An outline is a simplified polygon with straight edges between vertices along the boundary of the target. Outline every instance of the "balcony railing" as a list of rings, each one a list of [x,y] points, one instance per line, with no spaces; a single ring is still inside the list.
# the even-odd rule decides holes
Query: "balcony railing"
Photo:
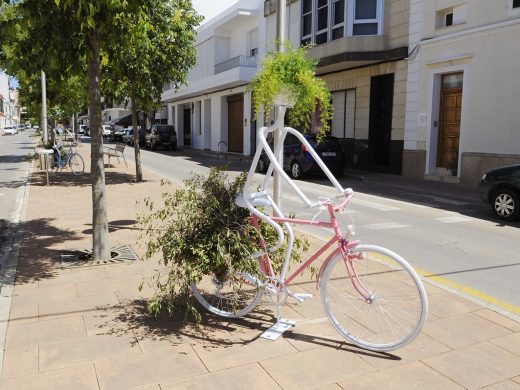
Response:
[[[221,73],[234,68],[242,66],[245,67],[249,67],[256,68],[256,56],[245,56],[241,55],[236,57],[235,57],[215,65],[214,70],[215,74]]]

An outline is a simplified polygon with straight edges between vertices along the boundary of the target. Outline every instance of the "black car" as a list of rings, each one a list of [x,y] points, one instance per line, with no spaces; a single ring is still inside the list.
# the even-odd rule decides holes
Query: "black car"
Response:
[[[145,141],[146,139],[145,147],[148,148],[154,149],[160,146],[173,150],[177,150],[177,135],[173,126],[169,125],[154,125],[146,132]]]
[[[310,174],[315,174],[322,173],[322,170],[303,144],[292,134],[287,134],[284,143],[284,159],[283,163],[284,169],[288,171],[291,177],[295,179],[301,179]],[[317,153],[326,165],[336,177],[341,177],[344,169],[344,152],[338,138],[330,136],[324,136],[318,145],[315,135],[304,135],[307,140]],[[263,152],[259,161],[257,170],[263,174],[267,171],[269,164],[269,160]]]
[[[481,198],[484,202],[491,204],[492,209],[497,216],[502,219],[512,221],[520,218],[520,165],[512,165],[488,171],[483,177],[479,185],[479,190]]]

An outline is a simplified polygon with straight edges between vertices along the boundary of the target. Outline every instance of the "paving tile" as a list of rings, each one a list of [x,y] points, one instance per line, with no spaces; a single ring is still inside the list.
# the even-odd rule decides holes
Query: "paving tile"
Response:
[[[430,390],[444,389],[442,390],[458,389],[462,390],[463,388],[432,369],[419,362],[413,362],[408,364],[383,370],[372,374],[340,381],[339,384],[343,389],[377,390],[381,389],[390,390],[413,389]]]
[[[210,372],[225,369],[271,358],[295,353],[296,350],[291,344],[281,337],[275,341],[259,338],[251,341],[247,340],[242,343],[236,341],[230,344],[225,344],[221,346],[209,345],[195,345],[194,349],[198,355]]]
[[[458,384],[468,389],[476,389],[500,382],[506,380],[515,376],[520,375],[520,358],[501,348],[488,342],[483,342],[466,348],[445,353],[431,358],[423,359],[424,363],[443,374]]]
[[[520,376],[515,376],[517,377],[512,378],[512,380],[520,384]]]
[[[185,345],[177,347],[115,359],[104,360],[95,363],[96,371],[98,375],[99,383],[101,390],[107,389],[111,390],[126,389],[135,387],[152,385],[176,380],[202,374],[207,372],[203,365],[193,351],[190,346]]]
[[[55,278],[40,280],[38,285],[41,287],[61,285],[71,283],[76,283],[86,281],[92,281],[106,279],[107,277],[105,272],[104,267],[90,267],[88,268],[81,268],[60,270],[59,274]]]
[[[324,385],[326,386],[317,387],[316,390],[342,390],[342,389],[339,385],[334,383],[335,384]]]
[[[25,305],[21,306],[11,307],[11,310],[9,318],[10,323],[15,324],[21,324],[35,322],[39,321],[38,314],[38,304],[31,304],[29,305]]]
[[[249,390],[281,389],[274,380],[263,370],[261,366],[255,363],[244,366],[236,367],[198,376],[191,378],[173,382],[161,383],[161,390],[193,390],[198,389],[213,390],[211,389],[219,390],[223,389],[228,390],[241,390],[245,388]]]
[[[39,306],[39,315],[41,319],[59,318],[81,316],[86,313],[91,314],[98,313],[102,313],[114,306],[119,305],[119,301],[116,295],[112,293],[113,294],[106,294],[75,298],[75,299],[62,300],[46,303],[41,303]]]
[[[31,304],[48,303],[52,303],[56,301],[67,299],[73,299],[77,297],[76,288],[74,284],[63,284],[65,285],[46,287],[42,287],[30,290],[23,290],[13,293],[12,305],[13,307]]]
[[[435,294],[428,297],[429,309],[429,314],[439,318],[444,318],[481,309],[482,307],[476,304],[449,292],[445,292],[441,294]]]
[[[96,377],[96,373],[92,364],[85,364],[87,365],[77,366],[60,370],[7,379],[0,381],[0,389],[5,390],[46,390],[50,389],[55,390],[99,390]]]
[[[478,310],[473,312],[473,313],[508,329],[515,332],[520,332],[520,323],[497,312],[489,309]]]
[[[351,377],[363,375],[373,371],[371,367],[353,352],[323,347],[267,360],[261,360],[260,363],[265,369],[283,389],[309,389],[336,383]]]
[[[400,349],[386,353],[378,353],[366,351],[366,353],[360,353],[360,357],[376,369],[381,369],[393,367],[421,360],[421,359],[437,355],[451,350],[449,347],[435,340],[423,333],[421,333],[411,343]]]
[[[520,384],[513,381],[512,380],[508,380],[508,381],[501,382],[484,388],[481,390],[516,390],[520,389]]]
[[[9,324],[6,340],[6,349],[16,349],[31,346],[38,344],[57,342],[68,340],[75,340],[87,337],[83,320],[81,317],[72,317],[68,318],[56,319],[45,321],[40,321],[35,323],[21,324],[17,325]]]
[[[459,348],[483,341],[509,334],[511,331],[490,321],[471,313],[466,313],[455,316],[449,317],[435,321],[430,322],[425,325],[423,332],[438,341],[452,348]]]
[[[294,327],[284,333],[283,337],[294,346],[297,350],[302,351],[323,347],[324,346],[338,348],[348,341],[335,330],[327,318],[322,317],[314,320],[306,320],[301,322],[297,322]]]
[[[516,333],[506,336],[491,340],[490,341],[508,351],[520,356],[520,332]]]
[[[89,337],[82,340],[58,343],[40,345],[39,350],[39,368],[40,372],[48,371],[67,367],[89,362],[95,362],[101,360],[141,353],[142,352],[134,337],[115,335],[110,336],[105,335],[101,336]]]
[[[38,346],[34,345],[26,348],[5,350],[1,376],[3,379],[7,378],[20,376],[38,373]]]
[[[76,287],[78,296],[80,297],[103,294],[107,294],[121,290],[133,290],[138,291],[139,286],[142,281],[142,277],[139,274],[132,277],[106,278],[97,280],[77,282]]]

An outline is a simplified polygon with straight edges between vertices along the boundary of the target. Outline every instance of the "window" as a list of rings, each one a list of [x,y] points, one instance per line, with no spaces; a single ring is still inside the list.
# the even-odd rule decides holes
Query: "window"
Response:
[[[383,0],[302,0],[301,41],[302,45],[313,43],[318,45],[348,36],[361,35],[378,35],[382,34],[382,10]]]
[[[520,8],[520,0],[513,0],[512,7],[513,8]]]
[[[462,4],[457,6],[443,9],[436,11],[435,20],[435,26],[437,29],[444,28],[461,24],[466,23],[467,19],[467,4]]]
[[[248,47],[249,55],[253,57],[257,55],[258,53],[258,29],[255,29],[248,32]]]
[[[378,11],[380,0],[354,0],[352,3],[352,15],[353,19],[352,28],[352,35],[378,35],[380,23],[378,22],[379,18]]]
[[[447,13],[445,16],[445,21],[444,25],[447,26],[445,27],[453,25],[453,13]]]
[[[333,23],[332,28],[332,33],[331,40],[342,38],[344,36],[345,16],[345,0],[334,0],[332,8],[333,15],[332,16]]]

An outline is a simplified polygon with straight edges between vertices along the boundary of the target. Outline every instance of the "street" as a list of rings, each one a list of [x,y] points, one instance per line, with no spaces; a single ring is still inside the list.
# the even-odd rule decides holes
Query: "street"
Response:
[[[0,264],[3,265],[4,256],[8,253],[13,236],[13,232],[16,228],[19,220],[21,204],[29,171],[29,167],[30,163],[26,157],[34,152],[34,147],[35,143],[32,137],[33,131],[29,130],[22,133],[10,136],[6,136],[0,137],[0,230]]]
[[[472,296],[498,306],[518,316],[520,312],[520,296],[518,286],[520,275],[520,256],[519,223],[506,225],[492,218],[488,205],[481,203],[475,190],[474,195],[465,197],[407,188],[392,183],[376,184],[368,180],[362,181],[358,176],[346,176],[340,182],[345,187],[352,187],[355,192],[349,215],[355,223],[356,237],[364,243],[384,246],[403,256],[423,275],[429,275],[430,279],[447,287],[468,293]],[[154,152],[141,149],[143,168],[176,182],[181,182],[192,173],[206,173],[213,164],[228,165],[231,176],[249,168],[246,162],[218,160],[213,156],[180,151],[172,152]],[[331,188],[323,178],[315,177],[298,183],[311,200],[317,200],[319,196],[335,195]],[[317,211],[305,209],[299,206],[298,198],[284,186],[283,195],[283,209],[305,218],[311,218]],[[314,229],[301,229],[324,240],[331,236],[327,232]],[[133,161],[133,148],[128,148],[124,151],[128,161]],[[259,184],[264,176],[257,174],[257,180]],[[345,215],[342,223],[348,223]]]

